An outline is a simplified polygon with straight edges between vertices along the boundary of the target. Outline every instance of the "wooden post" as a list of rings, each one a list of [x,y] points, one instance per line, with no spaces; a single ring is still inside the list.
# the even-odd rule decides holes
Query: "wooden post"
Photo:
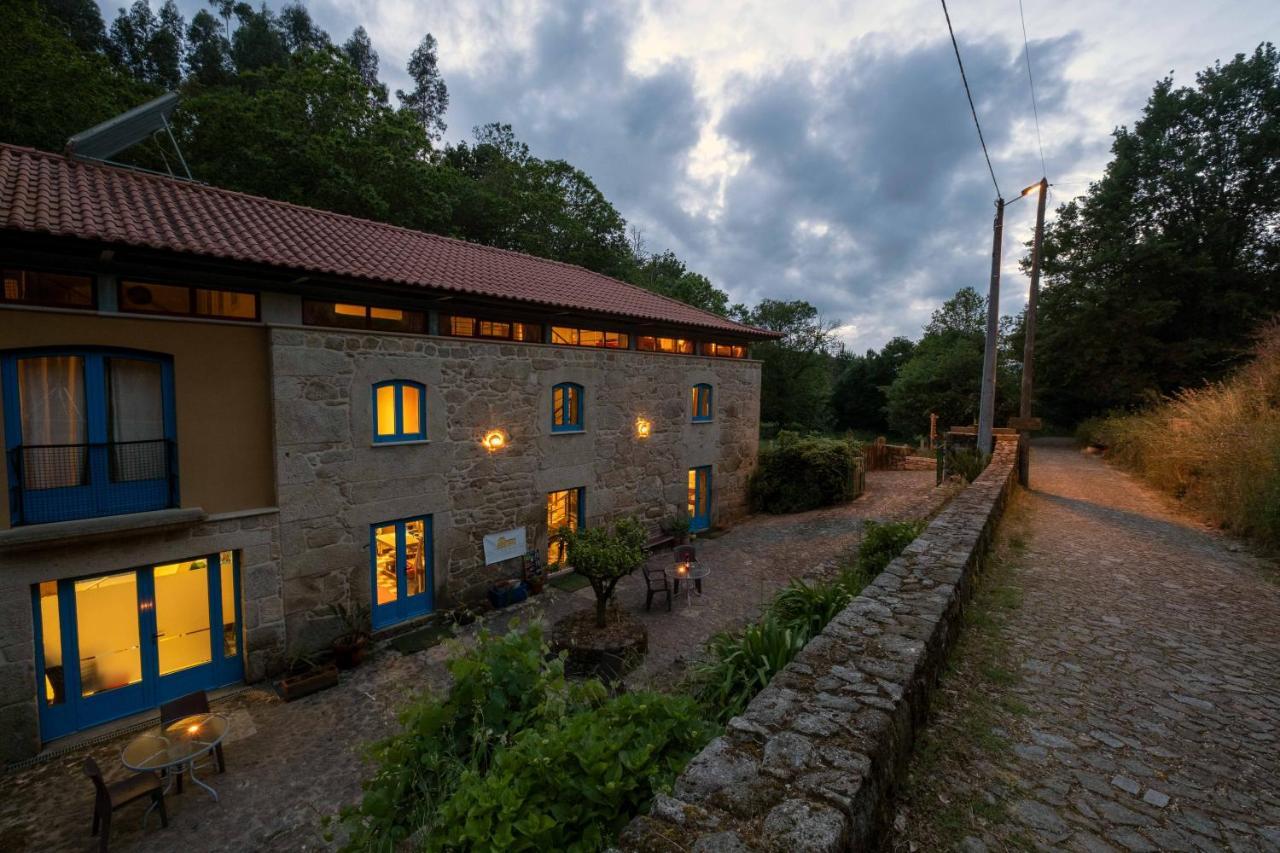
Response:
[[[1025,336],[1020,395],[1020,419],[1024,420],[1032,418],[1032,398],[1034,387],[1034,353],[1041,258],[1041,250],[1048,184],[1047,179],[1042,177],[1039,186],[1036,223],[1032,256],[1031,282],[1024,327]],[[1030,434],[1027,430],[1022,430],[1020,440],[1024,445],[1019,461],[1019,480],[1024,487],[1029,486]]]
[[[938,415],[935,413],[930,413],[930,420],[929,449],[931,450],[935,449],[937,440],[937,429]]]
[[[999,285],[1003,222],[1005,202],[1002,198],[997,198],[995,216],[993,224],[993,243],[983,367],[981,383],[977,443],[980,453],[992,453],[993,447],[994,404],[996,381],[999,311]]]

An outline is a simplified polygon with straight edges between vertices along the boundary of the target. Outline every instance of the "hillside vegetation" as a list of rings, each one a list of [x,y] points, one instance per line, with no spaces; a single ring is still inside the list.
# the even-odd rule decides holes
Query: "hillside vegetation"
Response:
[[[1158,405],[1136,413],[1084,421],[1080,428],[1081,440],[1107,448],[1107,456],[1225,528],[1258,541],[1271,551],[1280,551],[1280,320],[1273,322],[1260,337],[1251,361],[1225,381],[1179,392]]]

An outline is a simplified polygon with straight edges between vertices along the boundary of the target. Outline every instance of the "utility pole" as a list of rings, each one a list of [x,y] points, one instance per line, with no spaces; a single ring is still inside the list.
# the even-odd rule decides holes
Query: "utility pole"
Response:
[[[1020,441],[1025,445],[1019,461],[1019,479],[1023,486],[1029,486],[1030,432],[1026,427],[1031,418],[1034,383],[1034,353],[1042,241],[1048,183],[1043,176],[1039,185],[1036,222],[1032,258],[1031,282],[1024,326],[1025,336],[1021,382],[1019,419],[1024,427],[1020,431]]]
[[[989,454],[993,449],[994,402],[995,396],[998,339],[999,297],[999,284],[1001,260],[1003,222],[1005,202],[1003,198],[997,198],[993,229],[992,261],[989,288],[985,346],[979,411],[977,445],[980,452]]]

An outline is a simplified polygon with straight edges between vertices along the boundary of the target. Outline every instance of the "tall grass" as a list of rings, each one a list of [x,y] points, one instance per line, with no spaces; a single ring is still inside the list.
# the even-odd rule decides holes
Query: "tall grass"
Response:
[[[1253,360],[1226,381],[1184,391],[1145,411],[1084,422],[1078,434],[1082,440],[1105,447],[1109,458],[1134,471],[1155,486],[1177,497],[1193,510],[1237,534],[1254,539],[1272,551],[1280,550],[1280,321],[1273,321],[1259,337]]]

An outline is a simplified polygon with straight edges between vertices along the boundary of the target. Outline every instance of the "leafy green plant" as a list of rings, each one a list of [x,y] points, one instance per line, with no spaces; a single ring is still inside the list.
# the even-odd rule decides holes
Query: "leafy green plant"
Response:
[[[596,596],[596,627],[605,628],[607,605],[619,580],[635,571],[647,559],[644,548],[647,536],[644,526],[633,518],[624,518],[617,521],[611,529],[604,525],[580,530],[561,528],[558,534],[565,542],[569,561],[577,573],[588,579]]]
[[[721,722],[741,713],[752,698],[769,683],[770,679],[797,655],[811,637],[807,632],[785,624],[771,614],[738,632],[724,632],[714,636],[708,645],[709,660],[695,665],[694,676],[698,684],[697,697],[704,707]]]
[[[927,524],[924,520],[889,522],[877,522],[869,519],[865,524],[863,537],[857,552],[857,568],[869,579],[873,579],[882,572],[889,563],[903,552],[910,543],[923,532]]]
[[[338,815],[348,834],[345,850],[390,850],[421,830],[429,834],[438,828],[438,811],[466,772],[484,773],[498,750],[510,743],[517,732],[589,707],[603,700],[606,691],[598,681],[571,683],[565,680],[563,658],[551,656],[537,625],[498,637],[481,631],[475,646],[449,661],[454,686],[446,698],[425,693],[400,713],[400,732],[373,745],[369,754],[377,769],[365,783],[361,801]]]
[[[784,429],[770,446],[761,450],[757,469],[752,475],[749,488],[752,505],[756,510],[777,514],[803,511],[850,500],[857,496],[855,469],[860,455],[858,442],[849,438],[834,438],[819,436],[802,436]]]
[[[684,765],[714,734],[712,726],[701,717],[700,709],[689,697],[645,692],[623,694],[593,708],[518,734],[511,745],[497,753],[487,771],[469,770],[463,773],[453,794],[441,805],[437,832],[427,841],[428,850],[595,851],[610,845],[620,827],[649,804],[655,792],[668,789]]]
[[[972,447],[955,447],[947,450],[945,460],[945,469],[948,474],[958,476],[968,482],[973,482],[987,466],[990,456]]]

